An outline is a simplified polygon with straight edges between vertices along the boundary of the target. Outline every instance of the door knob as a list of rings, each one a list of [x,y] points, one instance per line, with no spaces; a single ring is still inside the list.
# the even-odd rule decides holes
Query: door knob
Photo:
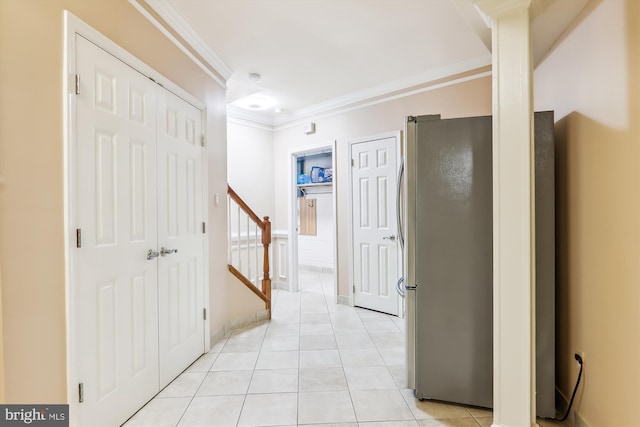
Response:
[[[152,260],[150,259],[155,258],[159,256],[160,255],[159,252],[154,251],[153,249],[149,249],[147,253],[147,260]]]
[[[177,253],[178,251],[178,249],[170,249],[163,247],[161,247],[160,251],[160,255],[164,257],[165,256],[173,253]]]
[[[387,236],[383,237],[383,239],[388,240],[394,241],[396,238],[396,236],[394,235],[389,235],[391,236]]]

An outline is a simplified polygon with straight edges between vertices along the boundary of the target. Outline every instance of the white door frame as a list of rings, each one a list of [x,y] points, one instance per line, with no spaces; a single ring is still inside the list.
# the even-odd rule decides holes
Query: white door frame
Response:
[[[66,342],[67,400],[70,405],[70,422],[72,426],[76,423],[78,399],[78,376],[76,359],[75,324],[73,309],[75,302],[74,285],[74,250],[76,243],[75,225],[77,220],[74,215],[77,204],[77,193],[74,188],[77,178],[74,168],[77,139],[75,128],[76,109],[75,86],[76,64],[76,34],[83,37],[143,74],[152,78],[166,89],[202,111],[202,131],[206,138],[206,104],[191,95],[93,28],[66,10],[64,16],[63,109],[64,207],[65,263]],[[209,250],[206,237],[203,244],[203,254],[205,261],[203,265],[203,303],[209,313]],[[208,221],[208,180],[207,157],[206,151],[202,157],[203,219]],[[204,322],[204,349],[210,348],[210,322]]]
[[[353,195],[352,169],[350,165],[349,170],[349,195],[348,199],[349,217],[349,230],[348,234],[349,248],[349,282],[352,286],[349,286],[349,297],[350,305],[354,306],[355,302],[354,287],[355,274],[354,267],[354,239],[353,234],[354,230],[353,217],[353,205],[352,201]],[[395,138],[397,166],[395,177],[397,180],[401,161],[401,137],[402,131],[398,130],[369,136],[352,139],[348,140],[348,153],[349,159],[352,159],[353,145],[355,144],[390,138]],[[398,246],[397,256],[398,260],[397,264],[398,268],[398,274],[402,275],[402,250]],[[398,318],[404,317],[403,302],[402,298],[398,296]],[[400,231],[396,229],[398,236]],[[393,208],[395,212],[395,204]],[[397,202],[394,199],[393,203]]]
[[[298,261],[298,232],[296,228],[297,220],[297,157],[305,154],[316,153],[322,150],[332,149],[332,168],[333,172],[332,187],[333,211],[333,259],[334,269],[333,273],[336,303],[337,299],[338,280],[337,246],[337,218],[336,151],[337,144],[335,140],[297,148],[289,152],[289,170],[288,179],[289,183],[288,200],[288,222],[289,226],[288,231],[289,270],[289,292],[299,292]]]

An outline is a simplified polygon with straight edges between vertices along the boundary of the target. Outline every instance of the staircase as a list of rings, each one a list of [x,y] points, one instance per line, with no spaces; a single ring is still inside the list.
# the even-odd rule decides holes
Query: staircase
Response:
[[[271,243],[271,224],[267,215],[262,220],[254,212],[231,187],[227,185],[228,205],[228,269],[235,277],[255,294],[264,301],[265,307],[271,319],[271,285],[270,270],[269,247]]]

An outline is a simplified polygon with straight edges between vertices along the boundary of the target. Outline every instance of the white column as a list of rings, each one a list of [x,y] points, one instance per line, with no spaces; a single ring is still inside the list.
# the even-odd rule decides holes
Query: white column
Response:
[[[534,160],[532,94],[532,64],[529,11],[530,0],[477,0],[476,4],[492,21],[493,89],[493,209],[494,277],[493,281],[494,305],[494,427],[525,427],[535,426],[535,239]]]

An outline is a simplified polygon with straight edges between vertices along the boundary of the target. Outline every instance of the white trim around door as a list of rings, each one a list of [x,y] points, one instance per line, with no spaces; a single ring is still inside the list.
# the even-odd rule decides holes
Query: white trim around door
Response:
[[[337,186],[336,167],[336,140],[320,143],[297,148],[290,151],[288,155],[289,160],[288,187],[288,226],[289,242],[288,246],[289,258],[289,291],[294,292],[299,292],[298,260],[297,197],[297,157],[307,154],[316,153],[329,149],[332,151],[332,164],[333,174],[332,187],[333,209],[333,259],[334,269],[333,271],[335,295],[337,300],[338,289],[337,237]]]

